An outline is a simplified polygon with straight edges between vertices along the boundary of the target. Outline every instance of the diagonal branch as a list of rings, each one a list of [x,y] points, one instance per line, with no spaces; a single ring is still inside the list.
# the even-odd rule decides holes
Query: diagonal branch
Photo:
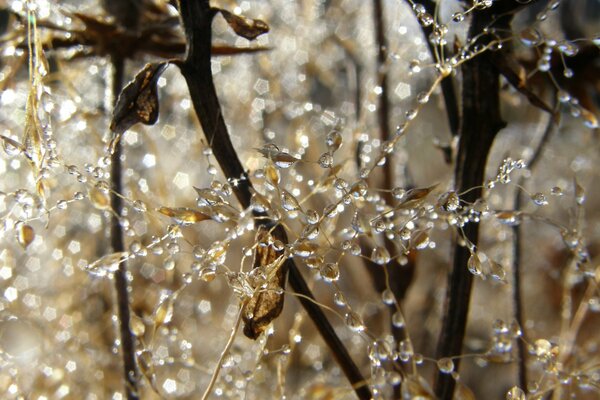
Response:
[[[192,101],[207,140],[211,145],[214,155],[227,178],[234,182],[234,193],[244,208],[250,207],[251,191],[251,184],[245,171],[229,138],[229,133],[225,124],[214,85],[210,66],[212,33],[211,24],[216,11],[211,8],[208,0],[180,0],[180,11],[187,40],[187,52],[185,60],[178,64],[187,83]],[[283,266],[289,270],[289,280],[292,287],[296,292],[307,297],[300,301],[332,352],[360,399],[371,399],[371,393],[362,375],[322,311],[316,304],[309,299],[315,299],[291,257]],[[284,228],[278,225],[272,233],[287,244],[287,238]],[[271,224],[269,220],[263,224]]]

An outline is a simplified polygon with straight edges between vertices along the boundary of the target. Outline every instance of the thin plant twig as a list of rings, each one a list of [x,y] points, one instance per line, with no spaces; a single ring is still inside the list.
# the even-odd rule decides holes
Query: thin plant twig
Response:
[[[527,338],[524,322],[521,277],[521,269],[523,248],[522,241],[522,228],[520,224],[513,227],[513,286],[513,303],[515,319],[519,325],[524,339]],[[526,358],[527,354],[524,340],[519,340],[517,344],[518,370],[518,379],[519,385],[523,390],[527,390],[527,367]],[[556,120],[551,115],[542,137],[539,142],[534,153],[528,163],[528,167],[530,171],[534,168],[540,158],[541,154],[553,131]],[[519,210],[523,203],[523,192],[518,190],[515,197],[514,206],[515,210]],[[521,178],[519,184],[522,188],[524,184],[524,178]]]
[[[209,383],[202,397],[202,400],[205,400],[209,397],[216,382],[225,359],[234,342],[242,317],[244,310],[244,306],[241,306],[237,316],[235,322],[228,340],[222,352],[216,365],[212,375]]]

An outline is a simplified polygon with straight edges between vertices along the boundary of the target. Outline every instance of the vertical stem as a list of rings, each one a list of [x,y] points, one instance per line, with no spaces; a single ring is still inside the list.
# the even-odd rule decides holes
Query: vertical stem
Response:
[[[525,331],[521,282],[521,268],[523,247],[522,240],[522,227],[520,224],[513,227],[513,293],[513,299],[514,315],[515,319],[519,325],[524,339],[527,338]],[[518,369],[518,383],[520,388],[527,391],[527,364],[525,344],[524,340],[518,340],[517,345]],[[540,141],[533,155],[527,164],[531,172],[540,158],[543,148],[550,138],[556,119],[550,115],[548,124]],[[515,198],[514,207],[515,210],[520,210],[523,202],[523,192],[518,190]],[[519,183],[520,188],[524,186],[524,180],[522,177]]]
[[[121,262],[114,276],[115,288],[117,295],[117,302],[121,348],[123,360],[126,396],[128,400],[139,400],[138,387],[138,376],[135,355],[135,339],[130,327],[129,285],[127,275],[127,262]],[[119,217],[122,212],[122,200],[116,193],[122,193],[122,170],[121,159],[122,149],[120,141],[115,147],[111,159],[111,207],[115,213],[111,219],[111,245],[114,252],[120,252],[125,251],[124,239]],[[111,89],[112,100],[114,105],[123,87],[124,75],[124,58],[114,55],[111,59],[112,69],[112,82]]]
[[[441,86],[442,95],[444,100],[449,127],[452,136],[456,136],[458,133],[460,120],[459,117],[459,109],[453,80],[451,76],[442,79]],[[421,25],[424,36],[434,62],[442,62],[445,60],[438,60],[437,58],[435,46],[429,39],[429,37],[433,31],[433,25],[426,26]],[[426,12],[433,16],[435,15],[436,2],[432,0],[422,0],[421,4],[425,6]]]
[[[489,61],[487,52],[463,64],[463,109],[460,133],[460,141],[455,172],[456,188],[459,193],[467,191],[462,199],[465,203],[472,203],[481,197],[485,169],[488,155],[497,132],[505,125],[500,116],[499,81],[499,73]],[[469,249],[456,243],[454,247],[454,260],[448,283],[444,317],[438,343],[438,358],[455,356],[461,354],[466,328],[473,277],[466,267],[471,253]],[[452,400],[456,381],[451,375],[440,371],[435,382],[435,393],[441,400]],[[491,9],[474,14],[468,37],[476,37],[494,18]],[[470,221],[463,229],[465,237],[477,247],[479,225]],[[455,365],[458,370],[460,359],[455,359]]]

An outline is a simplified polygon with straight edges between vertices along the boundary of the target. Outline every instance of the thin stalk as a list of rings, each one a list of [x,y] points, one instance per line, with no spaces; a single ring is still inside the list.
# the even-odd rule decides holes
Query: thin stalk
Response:
[[[497,132],[505,125],[500,116],[499,81],[499,73],[489,61],[486,52],[463,65],[462,116],[459,147],[455,175],[456,192],[465,193],[462,200],[468,203],[472,203],[482,196],[482,187],[488,155]],[[438,358],[455,356],[462,353],[462,347],[465,334],[472,288],[473,276],[467,269],[467,263],[471,253],[467,247],[459,245],[458,240],[454,246],[454,260],[448,283],[443,322],[438,342]],[[435,383],[435,393],[441,400],[452,400],[456,381],[451,375],[439,371]],[[468,37],[476,37],[492,20],[493,14],[487,10],[474,14]],[[463,229],[466,238],[477,247],[478,241],[479,223],[467,223]],[[460,359],[454,359],[458,371]]]
[[[441,89],[446,109],[446,113],[450,130],[452,136],[458,135],[460,119],[459,107],[452,77],[450,75],[441,81]],[[429,37],[433,31],[433,26],[431,25],[426,26],[421,25],[425,40],[431,53],[431,56],[436,63],[440,63],[445,60],[439,60],[437,54],[434,44],[429,39]],[[433,16],[435,15],[436,2],[432,0],[422,0],[421,3],[425,8],[427,13]]]
[[[377,53],[376,70],[381,91],[378,97],[378,121],[381,141],[386,142],[391,139],[390,124],[390,106],[388,82],[387,49],[387,41],[385,33],[384,10],[382,0],[374,0],[373,7],[374,24],[377,47]],[[387,287],[393,292],[398,304],[402,301],[413,277],[414,271],[414,263],[402,266],[395,260],[393,260],[383,267],[372,262],[366,261],[367,267],[370,273],[376,289],[382,293]],[[390,205],[394,204],[391,192],[395,184],[394,179],[394,159],[390,156],[386,160],[383,170],[384,174],[383,185],[385,200]],[[391,324],[392,333],[397,343],[408,338],[405,328],[399,328]],[[396,253],[394,243],[386,237],[383,242],[390,255]],[[391,314],[395,311],[395,307],[390,307]]]
[[[117,294],[117,302],[121,348],[124,369],[125,391],[128,400],[139,400],[138,387],[138,376],[135,353],[135,337],[130,328],[129,285],[127,275],[127,262],[121,262],[114,276],[115,289]],[[111,157],[111,207],[115,213],[111,219],[111,229],[110,237],[113,252],[125,252],[124,238],[119,219],[123,209],[122,198],[116,194],[122,193],[122,167],[121,160],[122,148],[119,141],[115,147]],[[112,83],[111,88],[112,100],[114,105],[123,87],[124,77],[124,59],[118,56],[113,56],[111,60],[112,72]]]
[[[207,140],[211,147],[214,155],[225,175],[232,184],[234,192],[243,208],[250,206],[252,184],[245,171],[230,140],[229,133],[225,124],[214,84],[210,65],[212,32],[211,26],[215,11],[211,8],[208,0],[180,0],[180,10],[187,41],[187,50],[186,59],[178,65],[187,83],[193,105]],[[371,399],[371,393],[364,378],[320,308],[306,298],[301,303],[321,334],[360,399]],[[282,267],[289,271],[289,282],[296,292],[308,298],[315,299],[293,260],[289,258]],[[284,228],[278,224],[273,230],[273,235],[286,244],[287,238]],[[261,219],[261,224],[272,225],[272,221]]]
[[[519,325],[522,332],[522,336],[525,340],[527,337],[525,330],[523,311],[523,306],[521,280],[521,270],[523,249],[522,238],[522,228],[520,224],[513,227],[513,286],[513,303],[515,319]],[[527,389],[527,364],[526,359],[527,353],[524,340],[518,340],[517,345],[518,369],[518,379],[519,387],[526,391]],[[531,172],[540,158],[543,149],[545,145],[549,140],[556,122],[555,118],[551,116],[537,147],[528,164],[529,169]],[[521,209],[524,199],[522,190],[518,190],[514,202],[514,209],[517,210]],[[519,182],[519,186],[523,187],[525,179],[521,178]]]

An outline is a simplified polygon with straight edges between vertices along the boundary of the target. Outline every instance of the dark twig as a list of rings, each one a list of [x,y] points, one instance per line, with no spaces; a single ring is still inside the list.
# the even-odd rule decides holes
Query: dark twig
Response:
[[[463,64],[462,110],[460,132],[460,140],[455,173],[456,187],[458,192],[467,191],[461,200],[471,203],[481,197],[484,174],[488,155],[496,135],[505,125],[500,114],[499,81],[500,73],[492,61],[488,51]],[[438,357],[449,357],[461,354],[466,328],[473,277],[466,267],[471,254],[468,248],[456,244],[452,269],[450,274],[446,298],[444,318],[438,342]],[[468,33],[468,38],[474,38],[492,25],[498,28],[497,32],[509,32],[513,14],[524,7],[517,1],[495,2],[492,7],[474,13]],[[435,384],[435,393],[441,400],[449,400],[453,398],[455,380],[451,375],[440,371],[437,376]],[[465,236],[473,245],[477,247],[479,224],[469,222],[463,229]],[[483,36],[478,39],[484,45],[489,42],[490,37]],[[456,358],[455,365],[458,370],[460,360]],[[528,5],[537,2],[532,0]]]
[[[211,24],[216,11],[210,7],[208,0],[180,0],[180,11],[188,43],[186,59],[178,64],[187,83],[192,101],[207,140],[211,145],[214,155],[227,178],[234,183],[234,192],[242,206],[246,208],[250,206],[251,193],[250,191],[251,183],[239,160],[230,140],[229,134],[224,121],[213,81],[210,67],[212,31]],[[293,261],[290,257],[283,266],[289,270],[289,280],[292,287],[301,297],[301,303],[323,337],[360,399],[371,399],[371,394],[366,382],[321,309],[313,302],[308,299],[315,299]],[[273,233],[279,239],[287,243],[287,237],[282,226],[276,226]],[[265,225],[270,221],[264,221]]]
[[[452,77],[450,76],[442,80],[441,87],[443,97],[446,108],[446,113],[451,134],[455,136],[458,134],[460,118],[459,107]],[[429,37],[433,31],[432,25],[427,26],[421,25],[424,36],[432,57],[437,62],[442,62],[445,60],[437,60],[435,45],[429,40]],[[425,8],[427,13],[433,16],[435,12],[436,3],[432,0],[422,0],[421,3]]]
[[[513,240],[513,303],[515,319],[521,328],[523,339],[527,339],[524,322],[522,293],[521,284],[521,268],[523,248],[522,243],[522,228],[520,224],[513,227],[514,242]],[[557,122],[556,118],[551,116],[545,129],[544,133],[537,146],[534,153],[528,163],[528,168],[531,172],[540,158],[544,148],[551,136]],[[519,340],[517,344],[518,370],[518,377],[519,387],[526,391],[527,387],[526,349],[524,340]],[[514,206],[514,210],[520,210],[524,201],[523,191],[518,190],[515,197]],[[521,178],[518,186],[523,187],[525,178]]]
[[[138,374],[136,365],[135,346],[135,338],[130,328],[130,313],[127,271],[127,262],[121,262],[114,276],[117,295],[117,300],[121,348],[124,366],[124,371],[126,386],[126,395],[128,400],[139,399],[138,388]],[[115,147],[111,159],[111,206],[115,213],[111,220],[111,243],[113,252],[124,252],[125,248],[123,234],[119,219],[123,207],[121,198],[118,194],[122,193],[122,177],[121,173],[122,167],[121,160],[122,148],[119,142]],[[112,58],[112,88],[113,104],[116,104],[117,98],[123,87],[124,75],[124,60],[118,56]]]
[[[130,307],[127,262],[121,262],[114,276],[117,301],[121,349],[123,360],[126,396],[128,400],[139,400],[138,383],[138,372],[136,363],[135,342],[135,337],[130,328]],[[122,165],[121,161],[122,149],[120,142],[115,146],[111,155],[111,207],[114,213],[111,219],[111,244],[114,252],[125,252],[124,236],[119,218],[122,213],[123,205],[120,195],[123,191],[122,182]],[[113,106],[117,103],[118,97],[124,85],[125,58],[120,54],[114,51],[111,55],[112,76],[111,89]],[[139,10],[130,7],[120,15],[114,15],[119,20],[126,21],[128,27],[134,27],[139,21]],[[105,5],[120,5],[133,4],[133,1],[106,0]]]
[[[378,106],[378,120],[381,140],[385,142],[391,140],[391,135],[389,123],[390,117],[390,108],[387,66],[387,42],[385,33],[384,12],[382,0],[374,0],[374,8],[373,13],[377,47],[377,72],[381,89]],[[403,267],[394,259],[383,267],[369,261],[365,261],[377,291],[382,292],[389,287],[398,303],[402,301],[412,280],[414,272],[414,265],[412,261]],[[394,167],[393,158],[389,156],[383,169],[384,175],[383,189],[387,190],[384,195],[387,203],[392,206],[391,190],[394,186]],[[397,327],[392,324],[392,333],[397,343],[408,338],[404,328]],[[384,243],[387,250],[390,254],[395,254],[396,250],[393,242],[386,237]],[[395,306],[392,306],[391,312],[395,312]]]
[[[489,152],[497,132],[505,126],[500,114],[499,83],[499,73],[485,53],[463,65],[462,116],[460,132],[460,141],[455,172],[456,188],[459,193],[467,191],[462,200],[470,204],[481,197],[485,168]],[[450,274],[446,298],[444,317],[438,343],[438,358],[455,356],[461,353],[466,328],[473,276],[467,269],[467,263],[471,253],[467,247],[456,244],[452,269]],[[453,398],[455,382],[451,374],[439,372],[435,384],[435,393],[440,399],[449,400]],[[492,22],[494,17],[490,9],[474,13],[469,33],[470,38],[474,37]],[[478,242],[479,225],[475,223],[468,223],[463,229],[466,238],[476,246]],[[457,370],[460,359],[455,359]],[[506,27],[508,24],[507,18],[503,18]]]

